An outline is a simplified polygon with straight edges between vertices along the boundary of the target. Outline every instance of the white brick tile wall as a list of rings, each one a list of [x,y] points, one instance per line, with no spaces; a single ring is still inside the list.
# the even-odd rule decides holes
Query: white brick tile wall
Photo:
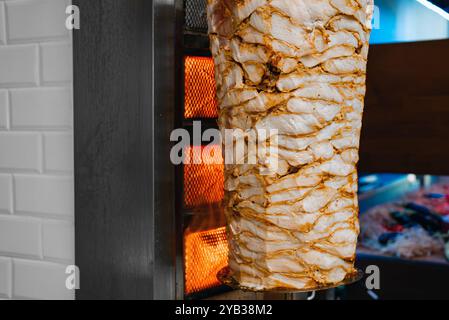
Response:
[[[33,256],[38,258],[42,256],[41,231],[41,225],[40,220],[26,217],[8,216],[0,215],[0,252],[5,254],[18,255]]]
[[[10,175],[4,174],[0,174],[0,213],[12,213],[13,208],[12,205],[13,200],[12,185],[12,176]]]
[[[0,86],[10,86],[17,85],[24,86],[35,85],[38,80],[38,49],[37,45],[10,45],[6,46],[0,46]]]
[[[29,213],[44,214],[60,216],[73,216],[74,204],[73,198],[74,190],[73,177],[53,176],[27,175],[14,175],[15,208],[16,212]]]
[[[73,135],[68,133],[49,133],[44,135],[44,157],[45,161],[44,168],[47,171],[58,171],[73,172],[74,165],[73,161],[74,157],[73,150]]]
[[[41,137],[39,134],[35,133],[7,132],[0,132],[0,169],[8,169],[12,170],[16,169],[21,170],[28,170],[37,171],[41,169],[42,148]]]
[[[7,19],[8,25],[7,27],[9,40],[28,40],[32,39],[60,37],[68,36],[68,31],[65,27],[65,9],[67,5],[67,1],[61,0],[18,0],[16,1],[7,1],[6,4]]]
[[[12,290],[11,286],[12,268],[12,262],[10,258],[4,258],[0,257],[0,298],[10,298],[12,293],[11,290]]]
[[[73,262],[74,252],[74,227],[72,222],[63,222],[55,220],[51,220],[43,222],[43,254],[45,258],[61,260]],[[60,241],[54,241],[54,239],[58,239]]]
[[[8,92],[5,90],[0,90],[0,130],[5,129],[7,129],[9,120],[8,99]]]
[[[42,81],[51,83],[61,81],[70,81],[72,78],[72,47],[71,42],[65,41],[67,42],[47,43],[41,45],[42,67]]]
[[[65,28],[65,9],[71,0],[0,0],[0,299],[74,299],[74,293],[65,288],[65,267],[74,262],[74,214],[72,106],[72,42],[70,33]]]
[[[58,88],[44,88],[20,89],[10,90],[11,128],[35,128],[37,129],[70,128],[71,124],[72,111],[71,102],[71,91],[67,88],[62,87]]]
[[[31,261],[17,259],[13,259],[13,297],[17,298],[40,299],[73,299],[74,292],[65,288],[65,283],[67,275],[65,273],[65,266],[49,262]]]

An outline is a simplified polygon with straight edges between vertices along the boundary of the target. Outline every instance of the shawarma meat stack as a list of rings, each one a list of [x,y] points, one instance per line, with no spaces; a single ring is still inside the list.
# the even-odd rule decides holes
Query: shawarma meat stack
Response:
[[[354,273],[355,252],[358,233],[357,171],[358,151],[365,91],[365,79],[373,5],[372,0],[209,0],[207,8],[211,46],[215,67],[220,129],[240,129],[244,134],[242,141],[248,144],[249,137],[257,137],[258,148],[268,152],[244,153],[245,159],[256,158],[255,163],[249,161],[225,164],[225,200],[230,254],[229,261],[231,273],[241,286],[257,290],[280,289],[311,289],[340,282]],[[269,134],[259,135],[262,130]]]

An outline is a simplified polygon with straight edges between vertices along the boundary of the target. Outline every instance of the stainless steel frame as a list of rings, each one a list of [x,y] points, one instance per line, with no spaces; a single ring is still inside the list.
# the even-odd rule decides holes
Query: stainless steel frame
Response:
[[[182,298],[182,255],[179,251],[180,226],[177,218],[175,169],[170,160],[170,134],[176,125],[176,118],[179,111],[177,81],[180,69],[177,51],[181,36],[178,31],[179,2],[174,0],[73,0],[73,4],[79,6],[81,14],[81,29],[74,32],[74,77],[75,185],[76,263],[80,268],[80,279],[81,289],[76,292],[77,299],[169,299]]]
[[[177,217],[176,203],[177,199],[175,177],[175,169],[169,160],[170,148],[170,134],[176,126],[176,117],[179,112],[177,100],[179,96],[177,89],[177,76],[179,69],[177,54],[177,45],[181,39],[177,31],[177,22],[179,15],[178,0],[153,0],[152,29],[152,65],[153,117],[153,170],[154,178],[153,182],[154,230],[152,243],[154,248],[153,277],[153,299],[170,299],[181,298],[179,293],[180,287],[180,270],[182,266],[182,261],[179,257],[179,216]]]

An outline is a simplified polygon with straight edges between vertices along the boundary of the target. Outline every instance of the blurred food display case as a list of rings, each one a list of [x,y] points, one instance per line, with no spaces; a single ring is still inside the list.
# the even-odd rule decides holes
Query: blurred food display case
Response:
[[[413,174],[378,174],[362,175],[359,182],[360,217],[360,234],[357,258],[358,267],[365,271],[368,266],[375,266],[379,267],[380,285],[378,289],[369,290],[364,280],[339,292],[342,299],[443,299],[448,297],[447,288],[449,281],[449,178],[436,176],[417,176]]]

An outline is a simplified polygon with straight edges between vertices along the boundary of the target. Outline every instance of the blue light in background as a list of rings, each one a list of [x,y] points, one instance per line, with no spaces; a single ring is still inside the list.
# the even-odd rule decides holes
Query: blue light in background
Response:
[[[388,43],[433,40],[449,38],[449,22],[444,16],[424,5],[423,1],[411,0],[375,0],[376,5],[380,11],[380,29],[373,29],[371,37],[371,43]]]
[[[434,1],[424,0],[415,0],[420,3],[424,6],[433,11],[437,13],[441,16],[447,20],[449,20],[449,7],[445,7],[446,5],[442,3],[439,5],[437,3],[442,1],[438,1],[432,0]]]

